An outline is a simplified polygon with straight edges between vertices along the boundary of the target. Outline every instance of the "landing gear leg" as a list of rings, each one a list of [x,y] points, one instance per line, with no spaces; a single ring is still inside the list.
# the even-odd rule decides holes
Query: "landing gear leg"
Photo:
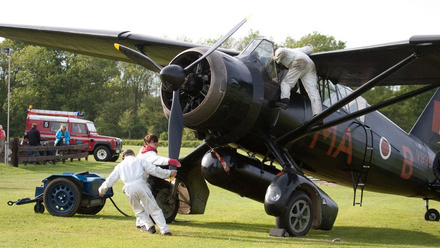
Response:
[[[428,221],[439,221],[440,219],[440,212],[435,209],[429,209],[429,199],[426,198],[424,199],[426,203],[425,205],[426,207],[425,220]]]

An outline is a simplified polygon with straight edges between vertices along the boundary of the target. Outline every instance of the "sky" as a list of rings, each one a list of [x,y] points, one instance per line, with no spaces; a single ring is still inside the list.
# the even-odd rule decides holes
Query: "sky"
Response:
[[[333,36],[336,40],[346,42],[347,48],[368,46],[398,41],[408,40],[412,35],[427,34],[440,34],[440,0],[370,0],[366,1],[348,0],[278,0],[274,1],[256,0],[162,0],[158,1],[150,0],[77,0],[73,1],[61,0],[1,0],[0,24],[19,24],[45,26],[128,31],[170,39],[188,38],[195,43],[207,39],[216,39],[225,34],[243,19],[251,14],[251,18],[232,36],[237,39],[247,36],[252,29],[280,44],[289,36],[296,40],[315,31],[323,35]]]

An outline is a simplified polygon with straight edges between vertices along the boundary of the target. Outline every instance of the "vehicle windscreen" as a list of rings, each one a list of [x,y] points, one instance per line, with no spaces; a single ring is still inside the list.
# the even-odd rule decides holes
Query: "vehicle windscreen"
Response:
[[[95,127],[94,123],[90,122],[87,123],[87,127],[89,131],[89,132],[93,132],[97,133],[96,127]]]

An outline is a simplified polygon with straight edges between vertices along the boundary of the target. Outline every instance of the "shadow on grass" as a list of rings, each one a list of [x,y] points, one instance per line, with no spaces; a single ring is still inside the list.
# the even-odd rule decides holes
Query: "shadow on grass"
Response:
[[[134,214],[127,217],[128,216],[119,215],[121,216],[113,215],[100,215],[102,214],[96,215],[77,214],[70,218],[88,219],[104,219],[122,221],[127,221],[125,220],[133,221],[134,223],[135,219]]]
[[[255,224],[228,222],[203,222],[192,221],[188,222],[173,222],[173,225],[180,226],[184,226],[202,229],[209,229],[208,233],[202,230],[198,234],[199,238],[231,240],[232,239],[254,241],[269,240],[263,242],[273,242],[273,239],[285,240],[290,242],[295,240],[306,243],[323,243],[332,242],[336,237],[341,241],[336,243],[341,246],[346,245],[353,245],[366,246],[370,245],[385,246],[389,245],[426,246],[438,247],[440,238],[429,233],[420,231],[386,228],[379,228],[354,226],[334,227],[331,231],[311,230],[307,236],[302,237],[274,238],[267,239],[270,229],[276,226],[268,224]],[[182,236],[190,236],[194,237],[194,231],[187,234],[183,233]],[[256,235],[249,235],[249,233],[256,233]]]
[[[172,222],[171,228],[179,226],[184,228],[178,232],[177,236],[200,242],[204,242],[210,240],[218,240],[242,242],[253,242],[270,245],[274,243],[282,244],[299,243],[315,246],[324,244],[342,246],[357,246],[362,247],[371,246],[378,247],[400,245],[398,246],[431,247],[437,247],[440,242],[440,238],[429,233],[421,231],[407,230],[391,228],[382,228],[351,226],[335,226],[331,231],[311,230],[307,236],[301,237],[278,238],[269,236],[270,229],[275,225],[256,223],[228,222],[219,222],[183,221],[181,220]],[[77,215],[72,218],[99,219],[105,219],[119,221],[134,221],[134,217],[129,217],[113,215]],[[339,242],[331,242],[336,238],[340,240]],[[189,228],[186,232],[184,227]]]
[[[429,233],[421,231],[410,230],[390,228],[361,227],[357,226],[346,226],[340,227],[336,226],[327,235],[327,232],[320,231],[327,236],[330,235],[335,238],[339,238],[342,241],[353,243],[366,244],[389,245],[406,245],[410,246],[412,245],[417,246],[421,245],[426,246],[433,246],[437,247],[440,241],[440,238]]]

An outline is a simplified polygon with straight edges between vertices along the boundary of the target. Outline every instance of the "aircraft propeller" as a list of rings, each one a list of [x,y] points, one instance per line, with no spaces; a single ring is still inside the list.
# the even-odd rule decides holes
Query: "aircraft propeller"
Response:
[[[173,95],[170,115],[168,123],[168,142],[169,158],[178,159],[179,157],[183,128],[183,114],[180,102],[180,89],[186,80],[191,80],[187,78],[187,76],[197,64],[211,54],[244,24],[250,17],[249,15],[248,17],[242,20],[225,35],[220,39],[206,52],[196,60],[184,68],[182,66],[175,64],[170,64],[164,67],[161,66],[144,54],[140,52],[122,45],[115,43],[115,48],[123,53],[134,62],[152,71],[160,73],[161,82],[164,89],[173,91]]]

